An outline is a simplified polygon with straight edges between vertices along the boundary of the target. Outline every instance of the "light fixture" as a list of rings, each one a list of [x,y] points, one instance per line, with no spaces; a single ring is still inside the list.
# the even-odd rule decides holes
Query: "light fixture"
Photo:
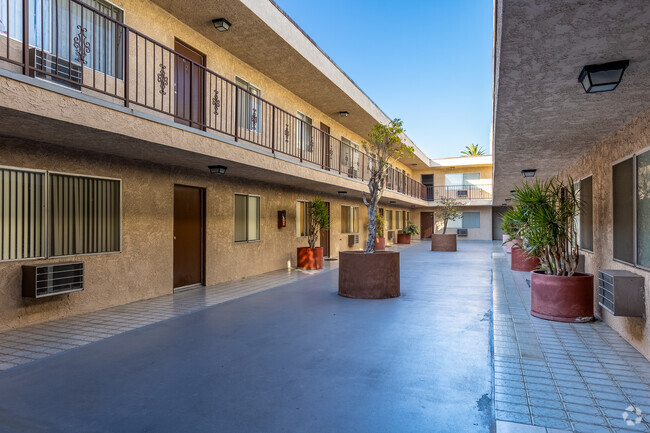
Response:
[[[231,25],[229,21],[224,18],[219,18],[212,20],[212,22],[215,28],[221,32],[223,32],[228,31]]]
[[[396,204],[396,201],[394,200],[390,200],[389,203],[392,204]]]
[[[347,194],[347,191],[338,191],[338,196],[341,198],[345,198]]]
[[[226,173],[227,168],[226,166],[218,165],[213,165],[215,166],[210,166],[208,167],[210,171],[211,174],[217,174],[222,175]]]
[[[347,111],[340,111],[338,114],[342,117],[347,117],[349,116],[349,112]]]
[[[534,177],[536,173],[536,169],[525,169],[521,171],[523,175],[524,178],[530,178]]]
[[[511,199],[510,198],[506,198],[505,201],[507,203],[511,201]]]
[[[584,66],[579,76],[579,81],[582,85],[586,93],[596,93],[615,90],[621,80],[624,72],[629,64],[629,60],[622,60],[601,64]]]
[[[510,194],[514,194],[516,191],[517,190],[510,190]]]

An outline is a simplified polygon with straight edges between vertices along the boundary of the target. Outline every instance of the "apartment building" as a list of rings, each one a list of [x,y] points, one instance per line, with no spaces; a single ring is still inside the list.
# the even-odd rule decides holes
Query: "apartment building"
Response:
[[[649,248],[650,230],[647,186],[650,167],[650,77],[647,72],[650,65],[650,4],[644,0],[576,1],[531,2],[526,0],[499,0],[495,2],[494,155],[495,203],[505,203],[513,186],[524,181],[524,173],[530,180],[550,178],[554,176],[571,177],[580,189],[580,197],[584,205],[579,221],[580,248],[585,257],[586,271],[594,275],[594,304],[596,314],[650,360],[650,271]],[[617,284],[610,279],[613,272],[642,277],[643,286]]]

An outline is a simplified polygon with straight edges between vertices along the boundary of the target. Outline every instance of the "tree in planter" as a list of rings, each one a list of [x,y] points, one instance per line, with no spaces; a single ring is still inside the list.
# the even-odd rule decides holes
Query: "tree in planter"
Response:
[[[414,235],[419,234],[419,228],[414,224],[410,221],[408,221],[406,227],[403,228],[402,231],[403,234]]]
[[[521,248],[524,247],[517,242],[521,239],[521,229],[522,225],[526,220],[527,218],[523,208],[519,205],[515,205],[503,214],[502,219],[501,228],[504,234],[510,237],[510,239],[503,243],[512,242]]]
[[[369,234],[365,252],[372,254],[375,250],[375,240],[377,233],[378,204],[385,188],[386,178],[391,165],[403,157],[408,157],[414,153],[413,147],[405,144],[402,139],[404,133],[403,122],[399,119],[394,119],[386,125],[379,123],[374,125],[368,137],[368,142],[363,142],[363,147],[368,156],[368,165],[370,176],[368,183],[370,197],[363,196],[363,202],[368,207],[369,229]]]
[[[578,266],[579,256],[578,237],[576,227],[576,220],[580,212],[581,204],[573,180],[569,178],[566,182],[556,178],[545,181],[537,181],[531,184],[527,183],[515,187],[513,197],[517,205],[507,212],[508,219],[512,221],[514,235],[519,238],[525,239],[525,249],[531,255],[538,256],[547,275],[573,276]]]
[[[462,213],[459,208],[461,204],[460,202],[454,199],[441,199],[435,212],[438,217],[443,220],[443,233],[441,234],[446,234],[446,231],[449,221],[454,221],[462,217]]]
[[[329,229],[330,222],[329,219],[329,213],[325,202],[319,197],[315,197],[309,206],[308,211],[309,212],[308,217],[309,222],[308,233],[308,242],[309,248],[315,248],[319,233],[321,229]]]

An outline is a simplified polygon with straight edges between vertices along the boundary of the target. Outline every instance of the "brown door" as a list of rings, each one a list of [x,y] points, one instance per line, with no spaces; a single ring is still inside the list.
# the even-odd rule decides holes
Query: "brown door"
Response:
[[[432,212],[421,212],[421,238],[425,239],[426,238],[431,238],[433,233],[434,213]]]
[[[321,133],[322,137],[323,150],[322,161],[322,168],[329,170],[331,168],[330,135],[329,137],[330,131],[330,127],[322,122],[320,124],[320,129],[324,132]]]
[[[321,229],[319,234],[320,240],[320,245],[323,249],[323,257],[330,257],[330,229]],[[326,208],[327,208],[328,218],[330,215],[330,202],[325,202]]]
[[[190,126],[198,128],[202,128],[203,122],[203,91],[204,87],[203,78],[204,76],[202,67],[196,65],[205,66],[205,56],[185,43],[175,39],[175,51],[183,56],[175,56],[175,71],[174,75],[175,93],[175,121]]]
[[[174,185],[174,199],[173,270],[174,288],[189,286],[203,283],[204,219],[204,190],[200,188]]]

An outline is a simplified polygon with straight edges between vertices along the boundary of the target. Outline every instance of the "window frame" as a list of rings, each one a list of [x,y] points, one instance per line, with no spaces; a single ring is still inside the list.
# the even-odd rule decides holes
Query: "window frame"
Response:
[[[594,205],[593,182],[593,172],[588,175],[584,176],[577,181],[578,187],[578,191],[579,197],[581,204],[584,203],[582,192],[582,182],[587,179],[591,178],[591,185],[592,189],[591,200],[591,240],[592,248],[590,249],[583,247],[582,242],[582,236],[581,231],[584,226],[581,219],[583,215],[582,209],[577,219],[577,223],[578,246],[581,251],[585,251],[590,253],[594,253],[594,223],[593,225],[594,217]],[[613,177],[612,180],[613,183]]]
[[[252,133],[261,134],[262,132],[262,119],[263,117],[261,113],[262,109],[262,89],[242,77],[235,74],[234,84],[238,87],[242,87],[238,81],[245,83],[247,88],[243,89],[249,92],[244,94],[246,99],[249,103],[248,112],[249,117],[251,117],[253,106],[257,109],[256,113],[258,120],[254,129],[251,124],[242,125],[242,118],[238,119],[238,125],[235,127],[241,128]],[[257,98],[258,100],[256,104],[250,104],[251,98]],[[251,90],[251,87],[259,92],[259,95],[254,95]],[[242,110],[241,105],[238,110]],[[242,102],[240,98],[240,103]]]
[[[351,226],[352,231],[343,231],[343,216],[341,215],[341,235],[358,234],[360,233],[360,223],[359,206],[347,205],[341,205],[341,214],[343,213],[342,210],[343,207],[346,207],[350,209],[350,213],[352,216],[352,228]],[[355,225],[354,213],[354,209],[357,210],[356,214],[357,216],[356,221]]]
[[[297,109],[297,116],[296,114],[297,122],[297,128],[296,132],[297,136],[297,146],[298,150],[302,150],[303,152],[312,153],[314,145],[313,132],[313,118]],[[299,133],[301,125],[307,125],[309,126],[308,130],[303,130],[301,135],[300,131]],[[305,142],[306,137],[310,141],[306,144]]]
[[[311,202],[307,200],[296,200],[296,238],[307,238],[309,229],[308,227],[309,221],[309,214],[308,207]],[[303,217],[305,226],[305,234],[303,235],[299,234],[300,222],[300,217],[301,217],[298,213],[298,207],[300,203],[305,203],[303,208],[305,212]]]
[[[233,242],[236,244],[246,244],[250,243],[261,242],[261,195],[241,193],[235,192],[233,195]],[[246,197],[245,221],[246,231],[246,240],[236,240],[236,197],[237,195]],[[258,199],[257,220],[257,224],[259,239],[250,240],[248,227],[249,221],[249,198],[251,197],[259,198]]]

